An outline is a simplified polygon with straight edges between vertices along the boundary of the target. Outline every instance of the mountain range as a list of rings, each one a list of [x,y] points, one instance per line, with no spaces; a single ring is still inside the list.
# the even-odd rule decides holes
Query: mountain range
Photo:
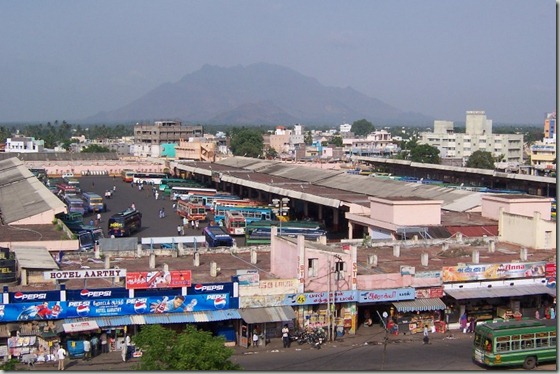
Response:
[[[185,76],[176,83],[165,83],[157,87],[138,99],[116,110],[100,112],[83,120],[88,123],[143,122],[166,119],[182,120],[184,123],[246,125],[289,125],[299,123],[309,125],[329,125],[347,123],[362,119],[366,119],[375,125],[422,124],[430,124],[434,119],[420,113],[402,111],[377,99],[369,97],[349,87],[345,88],[329,87],[320,84],[316,79],[305,76],[289,68],[267,63],[257,63],[251,65],[225,68],[211,65],[204,65],[201,69]]]

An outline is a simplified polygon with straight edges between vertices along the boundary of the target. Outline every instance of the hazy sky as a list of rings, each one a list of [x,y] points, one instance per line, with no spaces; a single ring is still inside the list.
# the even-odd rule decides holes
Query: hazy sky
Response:
[[[415,111],[443,120],[464,121],[466,110],[483,110],[494,123],[543,123],[545,113],[556,111],[557,55],[556,0],[176,0],[0,0],[0,121],[73,121],[104,111],[120,108],[166,82],[174,82],[208,64],[225,67],[265,62],[288,67],[327,86],[350,87],[404,111]]]

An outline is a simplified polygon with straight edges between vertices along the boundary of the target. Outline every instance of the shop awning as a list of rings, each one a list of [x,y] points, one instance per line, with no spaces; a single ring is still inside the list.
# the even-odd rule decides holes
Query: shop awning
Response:
[[[98,325],[95,321],[89,320],[85,321],[83,321],[67,323],[63,323],[63,326],[64,332],[69,333],[77,332],[90,331],[99,329]]]
[[[229,309],[225,310],[217,310],[205,311],[193,312],[194,318],[196,322],[204,322],[219,321],[235,319],[241,319],[240,312],[236,309]]]
[[[144,315],[144,319],[146,324],[164,324],[185,323],[192,323],[196,322],[194,318],[193,313],[167,313],[165,314],[156,314]]]
[[[239,309],[239,313],[242,319],[246,322],[250,324],[257,323],[276,322],[289,321],[296,317],[294,312],[291,306],[279,306],[275,307],[253,308],[247,308]]]
[[[490,287],[451,289],[444,289],[445,293],[457,300],[467,299],[486,298],[513,297],[518,296],[530,295],[547,294],[552,296],[556,296],[556,289],[549,288],[541,284],[533,284],[531,285],[521,285],[498,287]]]
[[[393,304],[396,308],[398,312],[428,311],[435,310],[442,310],[446,308],[446,306],[440,298],[427,298],[425,299],[418,299],[409,301],[393,302]]]

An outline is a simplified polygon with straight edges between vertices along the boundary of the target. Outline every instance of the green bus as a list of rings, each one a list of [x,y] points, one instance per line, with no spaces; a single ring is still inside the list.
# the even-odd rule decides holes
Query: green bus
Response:
[[[498,321],[490,321],[476,326],[472,355],[473,361],[486,366],[511,366],[522,365],[524,369],[529,370],[544,362],[555,362],[557,355],[556,320],[539,320],[528,318],[524,318],[520,320]]]
[[[161,180],[161,182],[159,185],[159,190],[166,195],[170,195],[173,187],[207,187],[202,183],[192,179],[172,178],[166,178]]]

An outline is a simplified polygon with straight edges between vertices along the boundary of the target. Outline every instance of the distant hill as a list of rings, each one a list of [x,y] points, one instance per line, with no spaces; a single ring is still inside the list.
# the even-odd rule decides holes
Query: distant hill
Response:
[[[356,120],[365,119],[377,125],[384,124],[424,124],[431,125],[433,118],[417,113],[402,111],[374,98],[369,97],[351,88],[324,87],[316,79],[308,77],[288,68],[266,63],[257,63],[245,67],[241,66],[227,68],[205,65],[199,70],[187,75],[177,82],[162,84],[142,97],[119,109],[107,112],[101,112],[83,120],[88,123],[106,123],[140,121],[150,121],[164,119],[179,119],[186,123],[250,125],[288,125],[298,123],[316,125],[350,123]]]

